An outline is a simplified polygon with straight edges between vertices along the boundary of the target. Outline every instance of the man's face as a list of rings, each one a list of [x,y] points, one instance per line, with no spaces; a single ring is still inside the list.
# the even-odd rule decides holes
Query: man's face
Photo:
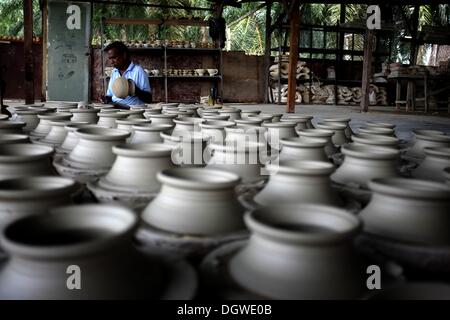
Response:
[[[107,56],[112,66],[120,70],[121,68],[122,70],[126,63],[126,55],[125,53],[119,54],[121,53],[118,53],[117,49],[113,48],[107,52]]]

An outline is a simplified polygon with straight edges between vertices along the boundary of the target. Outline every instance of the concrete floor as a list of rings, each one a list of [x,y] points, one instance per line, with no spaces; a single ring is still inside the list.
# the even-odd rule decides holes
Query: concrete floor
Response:
[[[352,119],[350,125],[355,132],[358,132],[358,128],[364,125],[365,121],[381,121],[396,124],[396,133],[398,138],[408,140],[413,136],[411,130],[416,129],[431,129],[443,131],[450,135],[450,116],[417,115],[393,113],[394,108],[390,107],[372,107],[370,112],[362,113],[359,110],[359,106],[344,106],[322,105],[302,105],[296,105],[296,113],[310,115],[314,116],[313,124],[320,122],[322,117],[339,116],[346,116]],[[256,110],[260,110],[264,113],[284,113],[285,109],[285,105],[263,104],[224,104],[243,109]],[[5,104],[10,106],[19,105],[23,105],[24,101],[5,101]],[[50,104],[56,104],[53,102],[47,102]],[[36,104],[40,103],[37,100]]]

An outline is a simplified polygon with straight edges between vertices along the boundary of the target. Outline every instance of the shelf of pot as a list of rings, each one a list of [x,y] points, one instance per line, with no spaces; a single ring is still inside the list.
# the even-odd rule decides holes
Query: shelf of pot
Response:
[[[214,76],[167,76],[168,79],[187,79],[204,80],[218,80],[222,79],[222,76],[218,75]]]

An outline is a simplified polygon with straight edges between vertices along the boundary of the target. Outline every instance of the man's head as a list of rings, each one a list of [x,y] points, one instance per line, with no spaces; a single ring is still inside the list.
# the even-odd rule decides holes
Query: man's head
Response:
[[[119,41],[115,41],[107,46],[104,50],[104,51],[107,55],[107,57],[112,65],[116,68],[120,70],[124,70],[128,67],[129,61],[129,53],[128,49],[124,43]]]

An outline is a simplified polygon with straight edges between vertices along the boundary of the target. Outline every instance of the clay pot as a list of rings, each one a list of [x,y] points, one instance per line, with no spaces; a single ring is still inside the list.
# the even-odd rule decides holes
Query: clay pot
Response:
[[[186,135],[187,132],[200,132],[200,128],[199,124],[204,122],[206,120],[204,120],[200,118],[184,117],[182,118],[174,119],[175,126],[172,133],[173,136],[181,136]]]
[[[245,222],[251,233],[248,243],[231,258],[228,268],[232,278],[242,287],[263,297],[275,299],[350,299],[357,298],[364,291],[366,278],[364,273],[365,269],[352,251],[351,242],[355,235],[360,231],[361,225],[358,219],[345,211],[333,207],[318,205],[297,205],[293,206],[271,207],[254,211],[245,215]]]
[[[376,135],[385,136],[389,136],[394,137],[395,135],[395,131],[394,129],[379,127],[370,126],[368,127],[360,127],[359,129],[359,133],[365,134]]]
[[[245,128],[234,126],[236,127],[225,127],[225,142],[234,144],[247,142],[256,143],[260,143],[267,146],[266,133],[268,128],[262,127],[251,127]]]
[[[278,165],[268,164],[266,167],[270,173],[269,180],[264,189],[255,196],[254,201],[259,204],[269,206],[275,203],[294,204],[310,203],[332,205],[339,205],[340,201],[334,190],[331,188],[329,176],[335,170],[334,165],[328,162],[292,160],[290,161],[281,161]]]
[[[60,147],[60,149],[66,152],[70,152],[75,147],[79,140],[79,138],[75,133],[75,131],[82,128],[86,128],[95,127],[94,125],[88,124],[69,124],[65,126],[67,133],[67,134],[65,138]]]
[[[174,125],[174,119],[177,118],[177,115],[161,114],[151,114],[147,116],[151,121],[152,124],[165,124]]]
[[[70,121],[79,122],[85,122],[91,124],[95,124],[98,122],[99,118],[97,114],[99,113],[99,110],[95,109],[90,109],[84,108],[86,109],[70,109],[70,111],[73,115],[73,116]]]
[[[166,110],[162,113],[165,114],[171,114],[176,115],[179,117],[195,117],[196,115],[197,114],[193,111],[189,110],[180,110],[176,109],[178,110]]]
[[[61,177],[40,176],[38,177],[26,177],[2,180],[0,182],[0,227],[13,220],[26,215],[37,214],[41,214],[46,212],[51,208],[72,203],[72,194],[80,187],[74,180]]]
[[[27,135],[19,134],[4,134],[0,135],[0,145],[9,144],[22,143],[26,143],[30,142],[29,138]]]
[[[0,124],[0,134],[19,134],[23,132],[23,129],[26,125],[26,123],[24,122],[11,121],[7,120],[9,121],[1,121]]]
[[[9,119],[9,116],[6,114],[1,114],[0,112],[0,121],[4,121]]]
[[[347,127],[346,125],[341,123],[336,123],[328,122],[326,123],[319,123],[315,126],[319,129],[331,130],[334,131],[334,135],[332,137],[332,142],[337,146],[341,146],[350,142],[350,140],[346,135],[345,131]]]
[[[260,114],[262,112],[259,110],[241,110],[240,117],[241,115],[241,119],[249,119],[247,118],[251,115],[256,116]]]
[[[50,131],[51,130],[51,126],[50,122],[53,121],[68,121],[72,118],[72,114],[68,113],[55,113],[53,114],[39,114],[38,116],[39,120],[39,124],[38,125],[30,134],[36,136],[43,137],[47,135]]]
[[[200,117],[203,117],[208,115],[211,116],[217,116],[219,115],[218,110],[220,109],[213,109],[207,108],[209,109],[202,108],[204,109],[198,109],[201,110],[200,115],[199,113]]]
[[[369,187],[373,193],[370,202],[360,213],[364,226],[365,231],[392,239],[413,243],[429,245],[450,245],[450,235],[448,231],[450,227],[450,189],[446,184],[419,180],[395,178],[386,179],[375,179],[369,182]]]
[[[0,145],[0,179],[17,178],[22,177],[44,175],[53,175],[54,173],[51,163],[51,158],[54,153],[53,148],[47,146],[24,143],[12,144]]]
[[[252,183],[261,180],[263,171],[262,154],[267,151],[266,146],[262,144],[253,142],[242,142],[240,143],[228,143],[224,144],[212,143],[208,146],[212,149],[212,156],[207,165],[207,169],[213,169],[222,170],[234,173],[241,177],[243,183]]]
[[[326,154],[324,149],[327,144],[327,140],[318,138],[315,139],[311,138],[309,140],[305,141],[300,138],[296,137],[294,138],[281,139],[281,143],[282,147],[279,156],[279,161],[294,160],[302,160],[319,161],[330,162]]]
[[[298,130],[303,129],[314,129],[314,127],[312,123],[313,116],[296,114],[285,114],[281,120],[282,121],[292,121],[297,123],[297,128]]]
[[[368,121],[364,124],[368,127],[373,127],[384,128],[393,129],[397,126],[394,124],[389,123],[374,121]]]
[[[79,141],[68,156],[68,159],[77,163],[80,168],[106,168],[112,166],[115,159],[115,156],[112,151],[112,147],[119,144],[125,143],[126,138],[130,137],[130,133],[125,131],[115,129],[103,128],[96,127],[98,128],[82,128],[75,131],[75,134],[79,137]]]
[[[262,123],[272,123],[273,121],[273,115],[269,114],[263,114],[261,113],[257,115],[248,115],[247,119],[259,119],[263,121]]]
[[[156,173],[162,170],[173,168],[174,166],[171,161],[172,147],[163,144],[151,143],[153,144],[118,145],[113,147],[112,152],[117,156],[109,172],[104,177],[100,178],[99,185],[117,190],[121,190],[133,192],[158,192],[160,188],[160,184],[156,178]]]
[[[344,161],[331,177],[333,181],[343,184],[350,184],[354,183],[365,187],[371,179],[378,178],[398,177],[397,165],[399,157],[399,151],[391,149],[378,147],[366,146],[361,146],[350,144],[342,147],[342,152],[345,156]]]
[[[226,121],[211,121],[207,120],[206,122],[202,123],[199,124],[202,134],[211,138],[209,142],[223,143],[225,139],[225,128],[234,127],[235,123],[234,122]]]
[[[101,111],[104,110],[110,109],[114,109],[116,107],[112,104],[107,104],[97,103],[93,103],[93,108]]]
[[[25,110],[16,111],[17,116],[16,121],[21,122],[26,122],[26,126],[22,128],[24,129],[23,130],[28,132],[33,130],[38,126],[39,122],[38,114],[42,114],[46,111],[42,111],[30,109],[23,109]]]
[[[272,122],[280,122],[281,119],[283,115],[284,114],[278,113],[274,114],[271,114],[272,118]]]
[[[280,150],[280,142],[281,140],[293,137],[298,137],[295,131],[296,123],[294,122],[278,122],[274,123],[263,123],[262,126],[268,129],[266,138],[268,142],[271,147]]]
[[[443,172],[444,168],[450,167],[450,148],[425,148],[425,158],[423,162],[412,172],[412,176],[419,179],[429,180],[433,180],[441,182],[445,182],[445,178]]]
[[[393,137],[381,135],[377,135],[362,133],[358,133],[360,134],[354,134],[352,137],[353,143],[354,145],[358,145],[375,146],[389,148],[397,150],[399,147],[399,139]]]
[[[349,124],[349,123],[351,120],[350,118],[344,117],[337,117],[335,118],[326,118],[322,119],[322,122],[328,124],[342,124],[346,125],[345,134],[348,139],[350,139],[353,134],[353,132]]]
[[[149,117],[150,115],[161,114],[162,109],[146,109],[146,111],[144,113],[144,117],[148,119],[150,119]]]
[[[236,127],[241,128],[245,128],[258,127],[262,125],[263,120],[259,119],[251,118],[246,117],[248,118],[243,118],[234,120],[235,124],[236,122]]]
[[[184,167],[189,167],[204,166],[209,159],[209,157],[204,153],[210,138],[202,135],[201,133],[187,132],[184,136],[179,136],[169,135],[162,132],[160,134],[164,141],[164,144],[166,144],[174,149],[172,155],[172,162],[176,165]]]
[[[197,108],[198,110],[199,106],[191,105],[185,105],[181,106],[181,104],[178,108],[178,110],[183,111],[189,111],[193,112],[192,116],[194,117],[198,117]]]
[[[217,114],[219,115],[204,115],[202,118],[202,119],[207,120],[211,120],[224,121],[228,121],[229,118],[231,118],[227,115],[221,115]]]
[[[51,128],[49,132],[44,138],[39,141],[39,143],[46,144],[50,145],[51,146],[61,145],[64,141],[67,135],[66,125],[68,125],[72,123],[71,121],[50,121],[49,125],[50,125]]]
[[[219,115],[224,116],[229,116],[228,120],[231,121],[233,121],[241,118],[240,113],[241,115],[241,111],[242,110],[233,108],[234,109],[225,108],[224,109],[218,110]]]
[[[179,169],[164,170],[156,175],[162,185],[161,191],[158,195],[147,207],[143,212],[142,219],[147,223],[160,229],[185,235],[192,235],[209,236],[225,234],[244,229],[242,216],[244,210],[237,199],[234,190],[240,180],[237,175],[221,171],[191,168],[177,168]]]
[[[3,230],[0,240],[10,259],[3,267],[0,274],[0,298],[7,299],[116,299],[158,298],[165,287],[163,281],[166,277],[157,258],[145,257],[134,249],[132,240],[138,224],[138,218],[131,210],[122,207],[106,205],[84,205],[82,206],[67,206],[51,210],[49,214],[30,216],[15,221]],[[66,284],[71,271],[68,266],[77,266],[81,272],[81,290],[69,290]]]
[[[149,124],[136,124],[132,126],[134,133],[131,137],[130,143],[134,144],[143,143],[160,143],[164,141],[160,135],[163,132],[169,134],[172,129],[173,129],[173,125],[165,124],[155,124],[151,123]]]
[[[127,131],[131,133],[132,135],[134,132],[133,125],[140,124],[150,124],[151,122],[151,120],[145,119],[131,119],[131,120],[127,118],[123,120],[121,119],[116,120],[117,128],[116,126],[117,129]]]
[[[338,152],[338,148],[334,145],[332,141],[332,137],[335,133],[331,130],[319,129],[303,129],[301,130],[296,130],[297,135],[300,137],[300,141],[309,142],[307,141],[318,139],[316,138],[328,140],[327,141],[327,143],[324,148],[325,153],[327,156],[331,156],[336,153]]]
[[[116,120],[121,119],[125,119],[129,116],[127,114],[119,112],[101,112],[98,114],[99,118],[97,125],[99,126],[107,128],[117,128],[117,125]]]
[[[450,148],[450,136],[445,135],[438,131],[426,130],[413,130],[414,136],[414,140],[411,147],[408,151],[407,154],[414,157],[425,157],[425,148]]]

